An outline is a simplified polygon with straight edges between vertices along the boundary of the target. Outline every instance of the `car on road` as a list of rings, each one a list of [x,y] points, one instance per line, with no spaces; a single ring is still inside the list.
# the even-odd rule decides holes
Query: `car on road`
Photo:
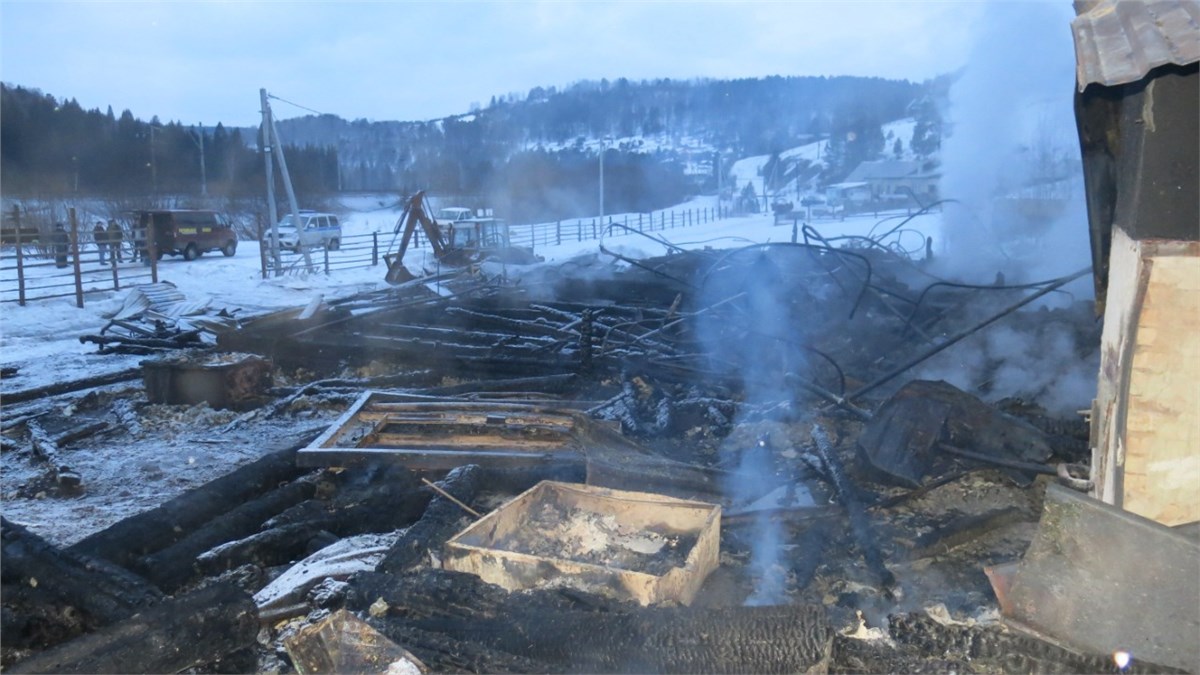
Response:
[[[287,214],[277,224],[280,248],[297,252],[305,248],[317,248],[322,247],[332,251],[338,250],[342,239],[342,229],[337,216],[333,214],[301,210],[298,222],[294,214]],[[272,234],[269,230],[264,237],[269,244]]]

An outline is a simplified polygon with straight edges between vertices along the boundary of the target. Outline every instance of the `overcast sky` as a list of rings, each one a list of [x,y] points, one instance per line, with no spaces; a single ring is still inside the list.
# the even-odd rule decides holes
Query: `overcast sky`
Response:
[[[966,0],[926,1],[641,2],[384,2],[106,1],[0,0],[0,80],[64,98],[74,98],[85,108],[129,109],[139,118],[202,124],[257,125],[259,88],[308,108],[348,119],[391,120],[431,119],[466,112],[473,102],[486,106],[491,97],[541,86],[563,86],[582,79],[729,78],[780,75],[852,75],[923,80],[960,67],[967,57],[972,26],[982,5]],[[277,101],[273,106],[279,119],[310,114],[306,111]]]

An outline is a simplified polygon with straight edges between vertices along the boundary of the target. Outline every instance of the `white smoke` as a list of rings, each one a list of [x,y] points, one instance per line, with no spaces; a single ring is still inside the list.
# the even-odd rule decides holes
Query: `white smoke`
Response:
[[[974,28],[974,46],[966,66],[951,88],[946,137],[942,147],[942,195],[962,203],[945,207],[945,245],[937,269],[946,276],[981,283],[991,282],[1000,271],[1009,283],[1035,281],[1064,275],[1089,265],[1090,254],[1080,158],[1073,108],[1074,66],[1070,3],[993,2],[986,6]],[[1077,295],[1090,293],[1086,277],[1070,287]]]

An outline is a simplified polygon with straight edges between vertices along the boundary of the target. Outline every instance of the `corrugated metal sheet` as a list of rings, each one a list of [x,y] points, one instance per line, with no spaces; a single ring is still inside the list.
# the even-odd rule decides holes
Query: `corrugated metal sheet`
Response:
[[[1077,16],[1072,23],[1077,59],[1077,84],[1081,92],[1090,82],[1110,86],[1141,80],[1150,69],[1169,63],[1184,65],[1200,61],[1200,2],[1195,0],[1077,0],[1075,4]]]

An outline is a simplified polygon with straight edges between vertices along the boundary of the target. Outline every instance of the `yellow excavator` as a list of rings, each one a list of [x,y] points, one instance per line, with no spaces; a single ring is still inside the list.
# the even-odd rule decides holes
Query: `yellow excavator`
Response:
[[[513,264],[529,264],[544,260],[528,249],[511,245],[507,223],[500,219],[489,217],[465,217],[440,225],[428,209],[424,191],[419,191],[407,200],[394,229],[393,246],[397,235],[401,237],[399,246],[394,253],[385,253],[384,258],[388,268],[385,279],[390,283],[399,284],[416,278],[401,262],[418,228],[423,232],[437,260],[444,265],[455,267],[491,260]]]

